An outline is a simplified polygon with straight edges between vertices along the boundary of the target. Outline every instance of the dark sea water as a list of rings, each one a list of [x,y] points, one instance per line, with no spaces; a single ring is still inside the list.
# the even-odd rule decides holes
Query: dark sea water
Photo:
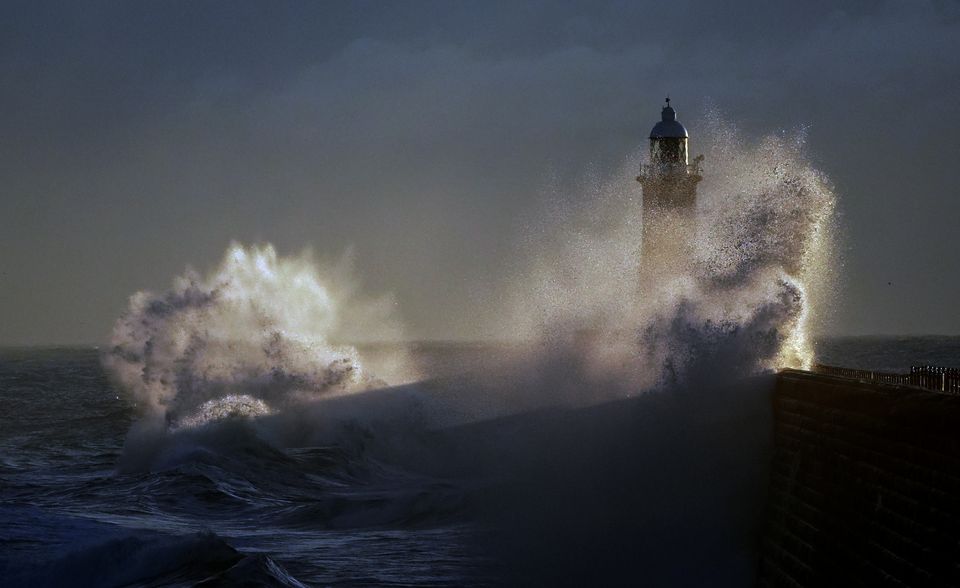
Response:
[[[464,545],[464,524],[453,515],[459,506],[442,504],[452,490],[442,482],[379,464],[349,445],[275,449],[235,422],[237,430],[221,430],[185,449],[182,457],[151,471],[124,473],[117,471],[126,436],[136,417],[135,407],[111,386],[101,368],[97,349],[6,349],[0,356],[0,581],[5,585],[102,586],[148,585],[165,586],[188,585],[212,577],[229,586],[241,580],[266,585],[449,585],[470,579],[477,565]]]
[[[109,383],[96,348],[8,349],[0,351],[0,584],[7,586],[340,586],[571,585],[752,585],[756,530],[762,513],[769,439],[768,376],[712,388],[653,394],[586,407],[516,406],[478,385],[476,374],[489,371],[507,351],[486,346],[432,346],[417,350],[432,379],[422,384],[369,392],[323,404],[313,416],[273,415],[256,420],[232,419],[149,443],[136,438],[137,407]],[[818,360],[828,364],[901,371],[916,363],[960,364],[960,337],[832,339],[818,343]]]
[[[870,337],[846,337],[825,339],[817,343],[816,348],[817,361],[823,364],[886,372],[907,373],[911,366],[924,365],[932,365],[946,367],[960,367],[960,337],[949,336],[895,337],[872,336]]]

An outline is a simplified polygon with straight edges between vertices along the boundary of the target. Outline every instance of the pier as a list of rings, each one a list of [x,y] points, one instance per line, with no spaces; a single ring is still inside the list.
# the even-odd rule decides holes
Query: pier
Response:
[[[960,399],[957,370],[918,365],[905,375],[818,365],[812,371],[786,370],[779,372],[772,401],[774,420],[774,454],[770,477],[758,575],[759,586],[944,586],[960,584]]]

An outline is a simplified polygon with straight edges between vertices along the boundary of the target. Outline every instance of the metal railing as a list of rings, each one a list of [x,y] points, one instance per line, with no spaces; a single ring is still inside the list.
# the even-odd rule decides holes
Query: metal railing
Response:
[[[882,372],[816,364],[812,368],[813,372],[850,378],[863,381],[915,387],[945,393],[960,394],[960,369],[926,365],[922,366],[912,366],[909,373],[904,374],[900,373]]]

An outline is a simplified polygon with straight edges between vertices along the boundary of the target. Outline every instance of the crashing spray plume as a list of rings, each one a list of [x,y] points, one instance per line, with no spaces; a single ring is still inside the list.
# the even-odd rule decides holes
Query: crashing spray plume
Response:
[[[805,132],[767,136],[755,146],[745,147],[734,130],[713,114],[708,117],[706,149],[712,158],[711,174],[705,176],[701,206],[698,210],[698,237],[695,247],[695,268],[705,298],[719,294],[726,303],[725,315],[738,319],[737,307],[751,306],[757,319],[762,312],[773,312],[772,321],[764,327],[777,344],[757,355],[757,367],[763,369],[790,367],[809,368],[814,358],[809,335],[811,310],[825,291],[828,234],[836,200],[828,179],[812,165],[804,153]]]
[[[639,157],[632,157],[615,176],[581,192],[577,199],[553,199],[583,202],[583,209],[554,215],[528,245],[536,252],[534,268],[524,268],[524,292],[517,297],[511,330],[514,337],[546,341],[546,349],[569,349],[571,340],[587,374],[606,381],[614,374],[631,390],[678,383],[701,374],[722,373],[733,378],[783,367],[809,367],[813,357],[808,335],[810,310],[824,288],[823,263],[834,204],[830,183],[803,155],[804,134],[770,136],[751,146],[714,113],[708,119],[701,148],[706,158],[692,225],[661,218],[663,235],[690,241],[682,259],[657,260],[661,273],[643,281],[639,271],[644,220],[640,188],[625,179],[641,166]]]
[[[323,277],[308,254],[287,258],[279,257],[272,246],[248,247],[232,244],[219,266],[205,277],[189,269],[164,293],[139,292],[131,297],[128,311],[117,321],[112,334],[111,349],[103,360],[116,381],[132,395],[146,418],[161,419],[170,427],[183,427],[231,416],[260,416],[291,402],[378,385],[379,381],[365,369],[357,348],[336,342],[348,340],[399,340],[400,324],[392,315],[392,299],[367,300],[360,297],[348,276],[349,263],[328,269]]]

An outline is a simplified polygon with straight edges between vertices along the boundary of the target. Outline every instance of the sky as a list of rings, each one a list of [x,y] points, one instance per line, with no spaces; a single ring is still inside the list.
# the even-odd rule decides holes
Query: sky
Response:
[[[551,181],[617,173],[626,156],[641,148],[668,92],[696,146],[698,121],[712,107],[749,137],[805,128],[808,154],[833,182],[838,198],[838,237],[832,265],[837,284],[826,332],[833,334],[960,334],[960,273],[958,267],[960,200],[955,173],[960,156],[960,8],[958,0],[838,2],[590,2],[5,2],[0,5],[0,345],[97,343],[105,340],[133,291],[163,289],[188,265],[204,269],[216,264],[231,241],[274,243],[283,254],[310,248],[321,257],[351,252],[364,290],[394,293],[411,338],[466,339],[496,336],[484,329],[496,317],[525,226],[542,211],[544,187]]]

